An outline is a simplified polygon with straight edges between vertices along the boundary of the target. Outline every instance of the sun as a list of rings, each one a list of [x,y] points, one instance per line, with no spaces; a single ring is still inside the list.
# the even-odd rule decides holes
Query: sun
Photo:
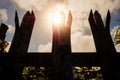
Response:
[[[61,24],[62,26],[65,22],[65,16],[63,11],[56,10],[53,14],[52,18],[53,17],[52,19],[54,20],[52,20],[53,24],[57,26],[58,28]]]
[[[58,25],[60,24],[62,20],[62,16],[57,12],[56,11],[53,15],[53,24]]]
[[[66,15],[68,14],[68,11],[64,5],[56,5],[56,7],[52,8],[49,10],[48,9],[47,17],[46,18],[49,24],[53,26],[54,24],[54,27],[61,27],[66,25],[66,23],[67,19],[66,21],[67,17]]]

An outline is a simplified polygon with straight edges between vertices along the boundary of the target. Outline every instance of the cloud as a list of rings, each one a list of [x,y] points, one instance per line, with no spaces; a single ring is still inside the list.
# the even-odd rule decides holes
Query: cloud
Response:
[[[86,0],[76,0],[78,1],[74,0],[70,0],[69,2],[70,6],[69,4],[71,11],[72,9],[73,19],[74,19],[73,24],[73,28],[74,26],[73,30],[79,29],[84,32],[85,31],[87,30],[85,29],[89,29],[89,25],[88,21],[89,13],[92,8],[93,12],[94,10],[98,10],[102,16],[103,20],[105,19],[106,15],[106,14],[108,10],[109,9],[111,13],[115,13],[120,7],[119,8],[120,1],[118,0],[99,0],[101,1],[95,0],[88,0],[90,1]]]
[[[16,4],[16,5],[22,9],[27,10],[31,10],[35,9],[40,11],[47,7],[55,6],[53,5],[60,3],[62,3],[66,0],[11,0],[12,2]]]
[[[15,30],[15,26],[14,28],[13,25],[8,24],[8,28],[9,28],[7,32],[8,34],[7,34],[6,38],[10,36],[8,36],[9,33],[10,34],[14,35]],[[11,41],[7,41],[9,44],[5,50],[7,52],[8,52],[11,45]],[[12,35],[11,37],[13,37]]]
[[[27,10],[31,10],[37,8],[35,9],[41,10],[45,7],[48,0],[10,0],[13,2],[16,4],[18,4],[16,5],[22,9]]]
[[[65,1],[63,0],[10,0],[14,3],[20,8],[24,10],[36,10],[40,11],[45,9],[46,8],[50,7],[55,6],[55,3],[61,3]]]
[[[0,22],[6,22],[8,18],[7,10],[5,9],[0,9]]]
[[[120,26],[118,25],[116,26],[114,26],[111,30],[111,31],[112,36],[115,32]]]
[[[42,45],[44,44],[42,44],[38,46],[38,50],[36,51],[41,52],[51,52],[52,48],[52,43],[51,42],[49,43]]]
[[[72,51],[74,52],[78,51],[76,52],[94,52],[96,51],[95,48],[92,34],[90,28],[90,26],[88,20],[90,10],[92,9],[93,11],[98,10],[100,13],[103,19],[103,21],[105,21],[106,15],[106,14],[108,10],[109,9],[111,13],[115,13],[119,8],[120,10],[119,3],[120,5],[120,1],[118,0],[100,0],[102,1],[94,0],[77,0],[77,3],[76,0],[69,0],[70,7],[69,7],[72,11],[73,17],[72,32]]]
[[[8,29],[9,28],[7,32],[11,34],[13,34],[15,31],[15,27],[12,26],[14,25],[8,25]]]
[[[119,7],[120,1],[118,0],[88,0],[68,0],[69,6],[69,8],[72,12],[73,17],[72,28],[71,35],[72,51],[77,52],[92,52],[96,51],[94,45],[94,43],[88,20],[89,13],[92,8],[93,11],[98,10],[102,16],[103,20],[105,21],[106,14],[108,10],[109,9],[111,13],[116,13],[117,10],[120,9],[120,5]],[[50,13],[49,11],[53,9],[54,6],[55,8],[55,4],[62,3],[64,3],[65,0],[10,0],[14,3],[20,8],[24,10],[32,10],[32,8],[35,12],[36,17],[36,21],[33,33],[33,38],[36,38],[32,40],[31,43],[38,46],[38,52],[45,51],[51,51],[51,44],[50,39],[49,39],[52,34],[51,30],[47,27],[50,26],[47,22],[46,14]],[[41,40],[37,39],[40,37]],[[36,42],[39,41],[41,42]],[[32,49],[32,44],[31,47]],[[46,37],[47,36],[49,37]]]
[[[95,48],[93,41],[93,40],[92,36],[83,35],[83,33],[82,35],[79,31],[74,33],[73,33],[71,37],[71,40],[72,52],[95,52],[96,51]],[[38,47],[37,51],[40,52],[51,52],[52,48],[52,43],[50,42],[46,44],[40,44]]]
[[[73,33],[71,37],[72,49],[73,52],[95,52],[96,51],[95,48],[92,36],[82,34],[81,32],[77,31],[74,33]]]

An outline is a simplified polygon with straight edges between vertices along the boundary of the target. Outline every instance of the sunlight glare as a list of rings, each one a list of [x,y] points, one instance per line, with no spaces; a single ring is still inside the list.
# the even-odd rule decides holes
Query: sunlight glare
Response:
[[[53,24],[55,24],[57,26],[61,25],[66,22],[64,20],[65,18],[64,13],[61,11],[55,11],[53,15]]]
[[[46,18],[48,18],[48,22],[52,25],[56,26],[57,27],[61,27],[62,25],[66,25],[66,21],[68,12],[68,10],[65,5],[56,5],[56,7],[52,9],[52,7],[48,13],[48,17]]]

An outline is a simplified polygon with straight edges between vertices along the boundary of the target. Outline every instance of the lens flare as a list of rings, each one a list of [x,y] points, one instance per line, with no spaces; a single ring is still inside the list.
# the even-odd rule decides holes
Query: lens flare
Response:
[[[65,22],[65,17],[64,12],[60,11],[55,11],[53,15],[53,24],[57,26],[63,25]]]

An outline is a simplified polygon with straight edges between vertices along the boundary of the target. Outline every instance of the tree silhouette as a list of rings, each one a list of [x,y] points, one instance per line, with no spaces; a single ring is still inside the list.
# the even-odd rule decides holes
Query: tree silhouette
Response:
[[[5,51],[6,47],[10,44],[6,41],[5,42],[6,33],[8,29],[8,26],[2,23],[1,22],[0,31],[0,52],[3,53],[7,51]]]

